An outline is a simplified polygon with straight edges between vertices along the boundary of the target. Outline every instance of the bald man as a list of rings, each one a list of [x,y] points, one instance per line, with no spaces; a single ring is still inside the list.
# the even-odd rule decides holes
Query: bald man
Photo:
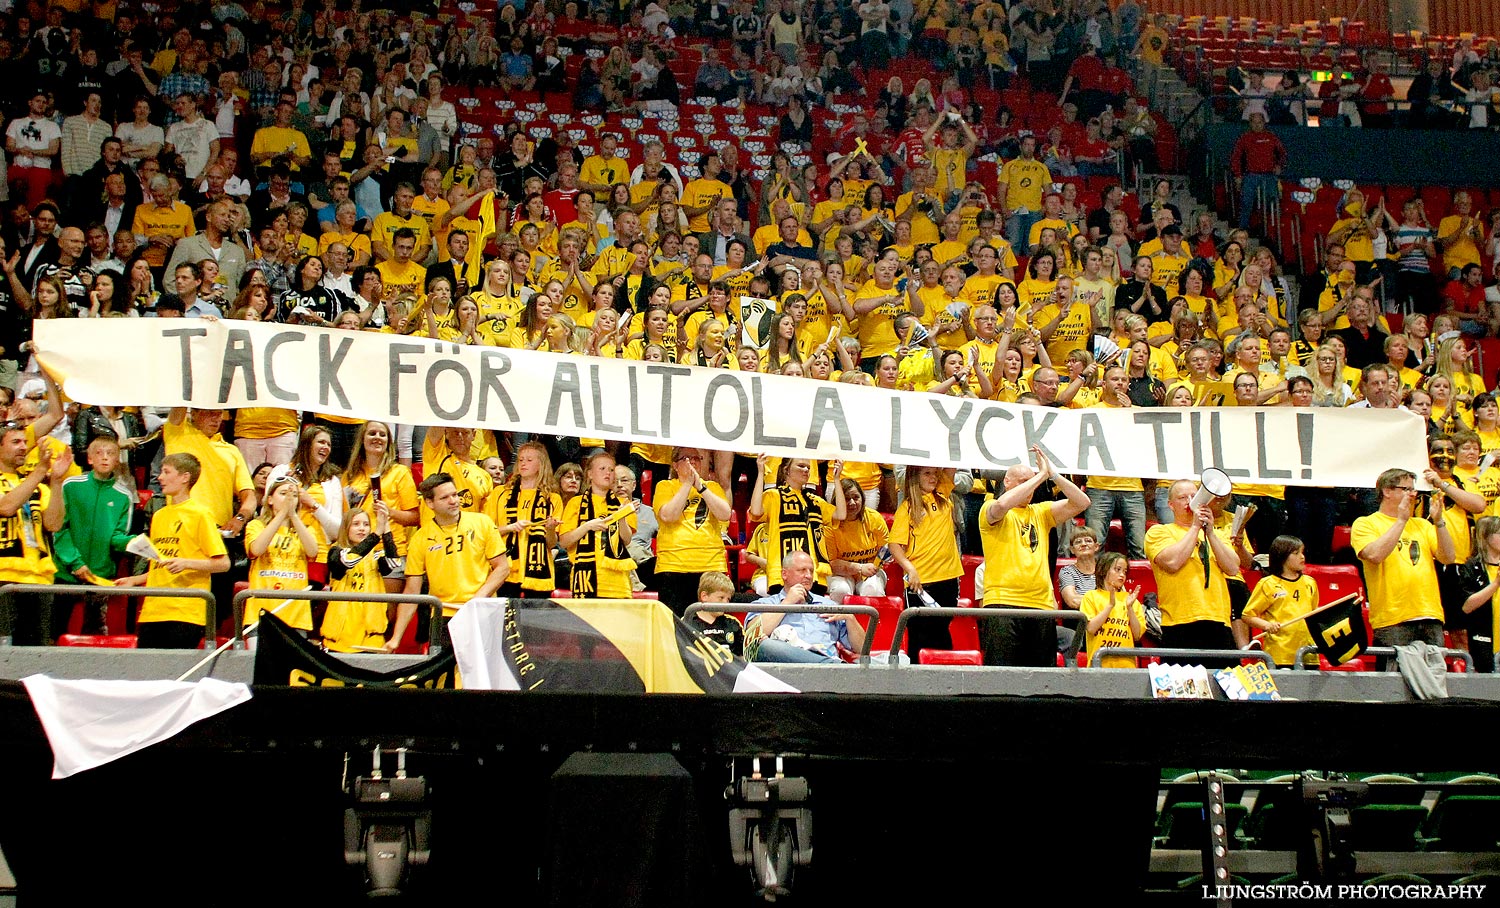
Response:
[[[1055,472],[1038,445],[1031,448],[1037,469],[1023,464],[1008,468],[1003,481],[1004,492],[987,500],[980,513],[980,533],[985,561],[984,606],[1055,610],[1048,544],[1048,531],[1083,512],[1090,504],[1087,494],[1065,476]],[[979,628],[985,665],[1055,666],[1057,649],[1056,621],[1022,618],[999,618],[981,621]],[[1035,490],[1050,479],[1065,496],[1062,500],[1031,503]]]
[[[83,230],[77,227],[67,227],[62,230],[58,237],[58,261],[39,266],[34,274],[31,292],[35,296],[37,286],[45,277],[56,275],[63,282],[68,302],[77,314],[89,310],[89,292],[92,282],[92,273],[83,265],[87,250],[86,236]]]
[[[1146,533],[1145,548],[1157,583],[1164,646],[1172,648],[1211,649],[1235,649],[1235,643],[1231,627],[1231,608],[1226,577],[1237,575],[1241,562],[1231,543],[1227,528],[1215,529],[1213,511],[1206,505],[1195,510],[1191,504],[1199,483],[1192,480],[1178,480],[1171,485],[1168,501],[1174,522],[1155,525]]]

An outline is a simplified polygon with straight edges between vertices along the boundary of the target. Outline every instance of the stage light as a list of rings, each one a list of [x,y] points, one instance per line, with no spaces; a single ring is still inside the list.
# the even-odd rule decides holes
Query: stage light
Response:
[[[812,857],[812,814],[809,806],[810,786],[805,778],[784,776],[782,756],[777,756],[774,776],[762,775],[759,757],[753,758],[751,775],[737,778],[724,794],[733,805],[728,817],[732,855],[736,864],[749,867],[756,886],[756,894],[770,902],[791,894],[795,868],[810,865]]]
[[[1352,837],[1353,808],[1370,800],[1368,783],[1349,780],[1337,774],[1328,774],[1327,780],[1318,780],[1305,773],[1298,781],[1307,832],[1298,853],[1298,876],[1306,881],[1353,882],[1356,868],[1356,857]]]
[[[408,777],[405,766],[406,748],[397,749],[397,771],[393,778],[385,778],[381,767],[382,751],[377,745],[373,752],[371,774],[367,777],[357,777],[349,789],[353,802],[344,814],[345,864],[360,868],[366,894],[373,897],[402,895],[411,882],[412,868],[427,864],[430,858],[431,809],[428,804],[427,782],[422,776]]]

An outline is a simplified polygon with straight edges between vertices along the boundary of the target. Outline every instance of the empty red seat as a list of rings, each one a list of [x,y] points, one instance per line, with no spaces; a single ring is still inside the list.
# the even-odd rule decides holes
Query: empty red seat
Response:
[[[888,652],[895,633],[896,622],[903,607],[902,596],[875,597],[849,596],[844,599],[844,605],[863,605],[875,607],[880,615],[875,634],[870,643],[870,652]],[[859,619],[862,626],[868,629],[868,619],[861,615]],[[899,649],[906,652],[905,639]]]
[[[978,666],[982,665],[982,655],[977,649],[969,650],[944,650],[923,648],[919,653],[918,663],[925,665],[969,665]]]
[[[100,635],[64,634],[58,638],[57,645],[68,647],[119,648],[135,648],[137,644],[137,639],[135,635],[118,634]]]

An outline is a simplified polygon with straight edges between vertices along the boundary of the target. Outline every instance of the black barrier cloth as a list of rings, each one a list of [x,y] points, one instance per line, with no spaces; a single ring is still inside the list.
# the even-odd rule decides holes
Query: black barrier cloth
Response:
[[[368,687],[450,689],[455,687],[456,662],[450,649],[417,664],[389,672],[373,671],[351,665],[315,647],[272,614],[263,611],[260,620],[256,648],[253,682],[254,686],[327,687]]]

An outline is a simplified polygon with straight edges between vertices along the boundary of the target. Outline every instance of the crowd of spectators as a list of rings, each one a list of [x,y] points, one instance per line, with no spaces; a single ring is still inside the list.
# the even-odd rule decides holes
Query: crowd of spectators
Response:
[[[662,361],[1047,407],[1408,406],[1458,449],[1452,480],[1494,502],[1500,476],[1475,467],[1500,441],[1496,409],[1464,338],[1463,309],[1410,319],[1390,334],[1353,230],[1330,249],[1326,271],[1294,287],[1275,250],[1241,230],[1219,237],[1210,215],[1186,224],[1165,178],[1140,200],[1116,179],[1157,171],[1156,120],[1134,92],[1127,67],[1160,65],[1165,33],[1133,3],[859,3],[500,4],[497,14],[463,18],[293,1],[89,13],[60,6],[4,17],[9,195],[0,227],[0,383],[15,394],[2,432],[0,580],[110,582],[131,526],[102,523],[93,502],[134,481],[155,491],[148,531],[162,558],[122,583],[211,587],[224,603],[235,579],[263,588],[432,593],[455,608],[476,594],[625,596],[648,589],[677,610],[721,589],[731,526],[745,530],[755,590],[773,597],[876,595],[893,560],[913,600],[956,605],[965,552],[999,565],[981,586],[984,605],[1052,606],[1051,553],[1072,551],[1074,530],[1102,544],[1118,516],[1129,555],[1150,558],[1165,578],[1210,567],[1178,552],[1242,503],[1258,506],[1246,534],[1213,547],[1223,576],[1297,524],[1310,557],[1326,558],[1333,529],[1375,506],[1356,492],[1243,485],[1202,515],[1184,507],[1172,483],[1061,476],[1041,456],[1002,475],[765,457],[655,445],[393,425],[277,408],[166,410],[67,403],[36,365],[30,327],[37,318],[190,317],[302,324],[579,355]],[[779,150],[761,169],[732,143],[690,157],[610,124],[677,106],[685,93],[671,60],[687,42],[707,43],[690,90],[723,102],[784,105]],[[586,149],[565,130],[534,134],[518,119],[490,135],[463,129],[469,87],[570,94],[578,116],[609,115]],[[397,647],[413,621],[412,610],[354,606],[283,611],[293,626],[340,650]],[[1160,602],[1162,629],[1210,622],[1225,634],[1179,631],[1177,641],[1232,645],[1230,614],[1182,581]],[[202,635],[201,604],[148,597],[137,623],[143,645],[193,646]],[[1051,622],[994,623],[984,649],[993,663],[1052,664]],[[860,635],[796,619],[766,623],[761,636],[827,659]],[[1040,137],[974,100],[1003,86],[1046,99],[1056,124]],[[17,639],[55,637],[72,603],[17,610]],[[745,295],[776,303],[767,335],[745,340],[736,302]],[[1131,606],[1110,596],[1101,626],[1132,634]],[[916,57],[941,76],[903,83],[898,67]],[[820,115],[843,101],[854,107],[830,136]],[[913,634],[941,649],[947,634],[918,621]],[[978,179],[980,157],[997,156],[995,182]],[[1156,540],[1152,519],[1183,533]]]

